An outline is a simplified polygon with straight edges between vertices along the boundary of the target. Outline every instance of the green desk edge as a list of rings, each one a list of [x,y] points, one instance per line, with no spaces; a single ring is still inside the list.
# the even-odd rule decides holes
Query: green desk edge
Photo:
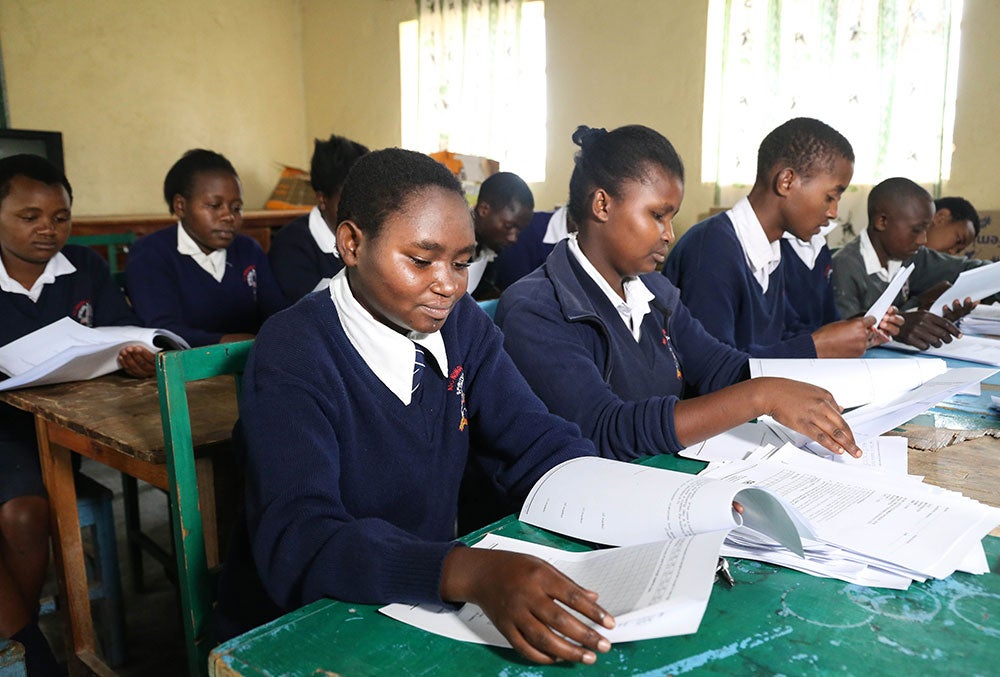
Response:
[[[379,614],[376,606],[320,600],[219,646],[210,655],[210,675],[386,675],[475,674],[525,677],[583,672],[595,675],[678,675],[691,673],[728,675],[821,674],[856,675],[980,675],[1000,673],[1000,538],[983,539],[992,573],[980,576],[957,573],[947,579],[912,584],[907,592],[868,588],[805,574],[745,559],[730,562],[736,585],[732,590],[716,585],[697,634],[617,644],[592,667],[576,665],[539,666],[526,661],[512,650],[459,642],[429,634]],[[526,525],[511,516],[461,539],[472,544],[488,531],[571,550],[585,550],[589,546]],[[703,463],[669,456],[646,458],[647,464],[696,473]]]

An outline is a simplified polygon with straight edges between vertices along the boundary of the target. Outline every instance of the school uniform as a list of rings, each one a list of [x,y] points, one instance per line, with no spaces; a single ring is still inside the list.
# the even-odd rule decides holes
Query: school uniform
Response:
[[[769,242],[748,200],[744,197],[732,210],[717,214],[695,225],[680,238],[666,260],[662,273],[679,289],[682,303],[713,337],[756,358],[816,358],[815,346],[810,334],[802,331],[800,322],[786,298],[780,244]]]
[[[327,285],[336,273],[344,267],[336,247],[336,238],[317,208],[313,207],[309,214],[298,218],[281,228],[272,238],[268,253],[270,267],[285,297],[293,302],[309,293]]]
[[[204,255],[179,224],[155,232],[136,241],[132,246],[126,269],[127,289],[136,312],[145,326],[169,329],[183,337],[193,347],[215,344],[227,333],[256,333],[265,319],[288,304],[272,274],[266,256],[258,243],[245,235],[237,235],[229,247]]]
[[[784,287],[787,301],[797,316],[801,331],[810,333],[829,323],[839,320],[840,316],[835,304],[832,283],[832,254],[822,233],[815,236],[807,243],[800,242],[794,235],[786,234],[780,241],[782,268],[784,272]]]
[[[501,252],[495,261],[496,273],[496,285],[501,289],[505,289],[543,264],[557,242],[565,238],[568,234],[566,217],[567,211],[565,207],[561,207],[553,212],[536,211],[527,227],[519,233],[517,240]]]
[[[600,454],[627,461],[653,453],[673,453],[681,450],[674,424],[674,407],[681,397],[708,393],[749,377],[748,356],[713,339],[689,313],[674,286],[661,275],[651,273],[626,282],[626,301],[622,301],[596,271],[572,238],[558,243],[543,266],[505,290],[495,318],[503,333],[505,348],[537,394],[551,411],[579,425],[585,437],[593,440]]]
[[[68,316],[88,327],[106,326],[139,325],[138,319],[131,311],[120,289],[111,277],[107,264],[98,254],[89,248],[75,245],[66,245],[47,264],[43,273],[29,291],[8,276],[5,266],[0,264],[0,345],[5,345],[32,332]],[[22,495],[45,495],[39,467],[33,416],[3,403],[0,407],[0,503]]]
[[[491,479],[499,492],[522,499],[541,474],[561,461],[595,452],[572,425],[548,413],[502,349],[500,332],[470,297],[462,296],[439,333],[411,336],[424,347],[426,364],[413,391],[414,342],[379,323],[353,298],[344,270],[333,279],[328,291],[315,292],[270,320],[257,336],[245,373],[235,447],[246,468],[245,526],[229,555],[220,592],[220,634],[225,637],[324,596],[361,603],[441,603],[439,588],[443,560],[454,546],[458,488],[473,447],[497,460]]]
[[[468,275],[467,282],[467,290],[470,295],[476,296],[477,292],[482,293],[492,291],[494,287],[493,282],[493,275],[487,275],[488,268],[492,272],[491,265],[497,257],[497,253],[488,247],[482,246],[477,246],[476,252],[467,270]],[[481,284],[483,289],[479,290]]]
[[[912,263],[915,267],[903,288],[892,303],[901,310],[914,309],[918,303],[918,296],[942,281],[954,282],[962,271],[989,264],[991,262],[955,256],[923,247],[907,261],[889,260],[884,268],[880,262],[867,230],[843,247],[832,258],[833,268],[832,281],[837,308],[843,317],[852,317],[867,311],[885,290],[899,269]],[[944,296],[949,304],[954,300]],[[946,304],[943,299],[936,307]]]

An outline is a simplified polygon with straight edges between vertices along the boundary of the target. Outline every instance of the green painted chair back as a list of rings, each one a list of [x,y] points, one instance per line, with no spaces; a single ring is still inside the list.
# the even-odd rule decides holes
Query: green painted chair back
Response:
[[[207,659],[212,640],[205,631],[215,597],[215,580],[217,572],[208,569],[196,471],[194,449],[186,388],[186,383],[222,375],[234,375],[238,397],[242,373],[253,341],[249,340],[181,351],[166,351],[157,354],[157,376],[169,482],[170,504],[182,615],[189,674],[194,676],[207,674]]]
[[[81,235],[69,237],[66,243],[92,247],[106,247],[106,257],[112,277],[122,286],[124,272],[119,265],[119,253],[127,249],[128,245],[132,244],[136,238],[134,233],[128,232],[126,233],[114,233],[94,235]]]

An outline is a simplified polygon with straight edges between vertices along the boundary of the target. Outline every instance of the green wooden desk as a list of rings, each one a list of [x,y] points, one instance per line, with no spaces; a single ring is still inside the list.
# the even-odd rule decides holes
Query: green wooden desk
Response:
[[[807,575],[748,560],[732,560],[731,567],[737,585],[732,590],[716,585],[700,628],[695,635],[618,644],[593,667],[563,665],[544,667],[528,663],[512,650],[458,642],[429,634],[378,614],[377,607],[321,600],[217,647],[210,657],[210,674],[220,677],[235,675],[494,675],[517,676],[558,675],[575,672],[597,675],[761,674],[968,675],[1000,674],[1000,539],[988,537],[985,543],[992,573],[981,576],[956,574],[947,579],[912,585],[906,592],[880,590]],[[556,536],[508,517],[467,538],[471,543],[488,531],[568,549],[584,549],[588,546]],[[670,457],[656,457],[650,464],[695,472],[702,463]]]

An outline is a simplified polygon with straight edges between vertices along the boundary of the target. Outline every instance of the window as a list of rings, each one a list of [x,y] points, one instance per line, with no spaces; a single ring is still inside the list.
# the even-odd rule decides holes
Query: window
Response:
[[[772,129],[791,117],[808,116],[823,120],[845,135],[852,143],[856,157],[854,184],[872,184],[894,175],[937,187],[950,176],[962,0],[710,0],[703,136],[703,181],[716,184],[717,204],[732,204],[735,200],[722,194],[726,187],[754,182],[758,142]]]
[[[499,161],[503,170],[515,172],[528,182],[545,181],[546,109],[544,2],[512,0],[420,0],[420,18],[400,24],[402,146],[427,153],[442,150],[487,157]]]

